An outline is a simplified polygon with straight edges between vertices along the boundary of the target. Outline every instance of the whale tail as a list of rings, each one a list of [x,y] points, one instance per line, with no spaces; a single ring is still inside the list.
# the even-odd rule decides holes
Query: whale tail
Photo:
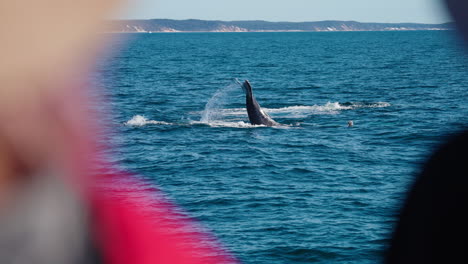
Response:
[[[236,82],[241,86],[243,90],[246,94],[247,95],[251,95],[252,93],[252,88],[248,80],[245,80],[244,83],[242,83],[238,80],[236,78]]]
[[[246,94],[246,108],[249,119],[252,125],[278,126],[279,124],[272,119],[268,114],[261,109],[261,107],[256,100],[253,95],[252,87],[247,79],[242,83],[236,79],[236,81],[242,88]]]

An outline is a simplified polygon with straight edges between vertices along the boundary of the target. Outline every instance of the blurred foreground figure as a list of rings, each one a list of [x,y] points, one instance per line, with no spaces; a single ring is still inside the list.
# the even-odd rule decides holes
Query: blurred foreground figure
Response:
[[[93,65],[102,42],[102,18],[109,17],[118,0],[82,0],[78,1],[56,0],[14,1],[0,0],[0,263],[28,264],[123,263],[169,263],[173,264],[218,263],[235,263],[236,261],[221,249],[214,239],[177,210],[156,190],[123,173],[114,171],[97,158],[97,146],[94,136],[99,132],[93,121],[93,114],[87,111],[86,86],[83,81]]]
[[[392,264],[403,263],[468,263],[468,134],[467,130],[449,139],[434,153],[413,185],[406,200],[393,236],[389,250],[386,257],[386,263]],[[449,9],[457,25],[458,30],[466,41],[468,41],[468,2],[464,0],[446,0]]]

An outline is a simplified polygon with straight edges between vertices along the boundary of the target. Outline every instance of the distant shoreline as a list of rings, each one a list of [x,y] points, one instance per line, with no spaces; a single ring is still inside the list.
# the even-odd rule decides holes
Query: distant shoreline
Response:
[[[456,28],[453,22],[439,24],[405,23],[365,23],[354,21],[327,21],[305,22],[280,22],[258,21],[232,21],[198,20],[194,19],[182,20],[160,19],[150,19],[148,20],[117,20],[107,21],[105,33],[211,33],[234,32],[334,32],[377,31],[431,31],[452,30]]]
[[[169,34],[174,33],[178,34],[191,33],[312,33],[335,32],[405,32],[428,31],[451,31],[455,29],[408,29],[406,30],[352,30],[342,31],[338,30],[334,31],[298,31],[300,30],[292,31],[280,31],[282,30],[274,31],[244,31],[240,32],[236,31],[182,31],[174,31],[176,32],[168,31],[160,31],[130,32],[107,31],[102,33],[109,34]]]

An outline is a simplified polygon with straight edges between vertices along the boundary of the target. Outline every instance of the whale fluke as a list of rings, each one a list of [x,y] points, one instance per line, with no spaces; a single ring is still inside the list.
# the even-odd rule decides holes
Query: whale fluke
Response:
[[[250,122],[253,125],[278,126],[280,124],[276,122],[266,113],[261,109],[261,107],[254,97],[252,88],[248,80],[245,80],[245,81],[241,86],[244,91],[245,91],[246,95],[246,106]]]

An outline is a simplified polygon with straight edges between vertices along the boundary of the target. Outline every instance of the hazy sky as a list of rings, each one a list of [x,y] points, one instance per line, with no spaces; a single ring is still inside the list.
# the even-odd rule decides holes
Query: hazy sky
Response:
[[[127,4],[117,17],[127,19],[144,19],[157,18],[186,19],[190,18],[210,20],[257,20],[280,21],[307,21],[330,20],[354,20],[362,22],[406,22],[439,23],[449,21],[440,0],[130,0],[131,4]]]

